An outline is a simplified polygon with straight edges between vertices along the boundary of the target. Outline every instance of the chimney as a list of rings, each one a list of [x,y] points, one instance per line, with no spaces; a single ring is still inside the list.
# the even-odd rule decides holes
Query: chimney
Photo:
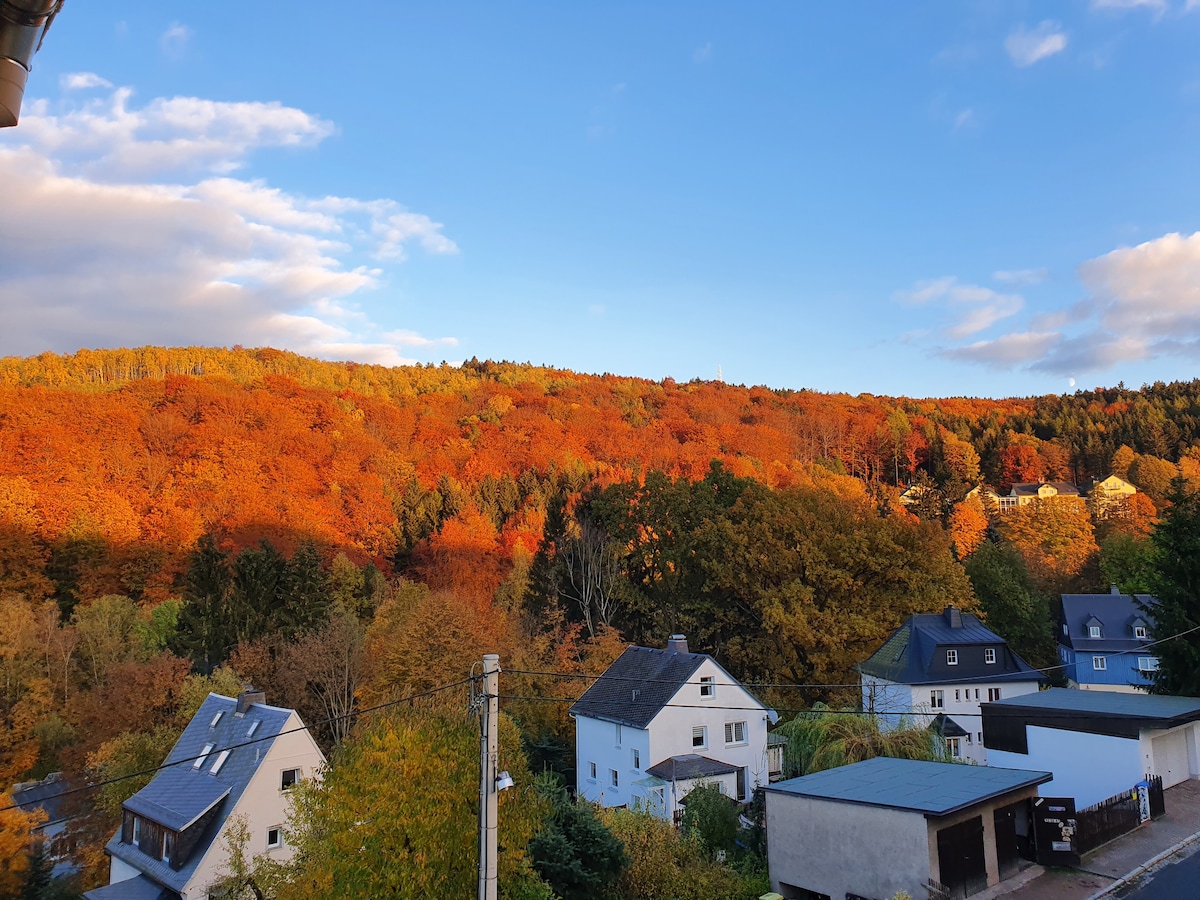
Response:
[[[666,650],[670,652],[688,653],[688,646],[686,636],[682,634],[672,634],[667,641]]]
[[[1111,584],[1110,589],[1110,594],[1115,595],[1120,595],[1121,593],[1119,587],[1115,584]]]
[[[244,716],[251,705],[256,703],[265,704],[265,692],[248,689],[240,693],[237,699],[237,704],[235,712],[236,716]]]
[[[944,611],[944,615],[948,624],[952,628],[963,628],[962,621],[961,612],[952,606],[948,606]]]

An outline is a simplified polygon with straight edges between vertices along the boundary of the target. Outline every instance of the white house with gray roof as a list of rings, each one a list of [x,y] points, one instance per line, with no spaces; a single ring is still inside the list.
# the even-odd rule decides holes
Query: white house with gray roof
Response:
[[[210,693],[151,782],[124,802],[122,827],[104,848],[110,859],[110,884],[83,895],[92,900],[203,900],[227,872],[228,848],[226,837],[233,816],[244,820],[250,836],[246,856],[266,855],[285,861],[292,853],[284,827],[289,810],[288,790],[301,780],[317,776],[326,759],[294,710],[269,706],[260,692],[245,692],[236,699]]]
[[[732,799],[747,801],[755,788],[768,782],[767,727],[776,717],[709,655],[689,652],[684,635],[673,635],[664,649],[630,646],[588,689],[570,709],[576,724],[577,795],[605,806],[642,806],[674,821],[688,792],[700,783],[715,782]]]
[[[1045,677],[1019,657],[998,634],[985,627],[978,617],[948,606],[941,614],[915,614],[905,621],[873,655],[857,666],[861,679],[863,709],[878,716],[883,727],[894,728],[905,722],[937,728],[946,741],[950,756],[978,764],[988,763],[980,707],[981,703],[1037,692]]]

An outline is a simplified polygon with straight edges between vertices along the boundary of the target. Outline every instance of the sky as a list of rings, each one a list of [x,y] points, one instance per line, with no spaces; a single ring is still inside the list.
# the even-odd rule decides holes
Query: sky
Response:
[[[906,396],[1022,396],[1200,377],[1200,0],[769,2],[420,3],[366,0],[345,7],[303,0],[199,3],[174,0],[67,3],[35,59],[19,127],[0,130],[0,356],[140,345],[272,346],[319,358],[393,364],[492,359],[633,376]]]

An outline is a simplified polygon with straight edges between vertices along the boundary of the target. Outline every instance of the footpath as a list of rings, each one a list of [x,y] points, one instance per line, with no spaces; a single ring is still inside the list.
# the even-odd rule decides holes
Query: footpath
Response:
[[[1141,868],[1190,840],[1200,841],[1200,781],[1189,780],[1164,791],[1166,814],[1083,856],[1080,867],[1067,869],[1049,869],[1010,891],[999,895],[1009,900],[1086,900],[1106,892],[1115,897],[1126,884],[1122,879],[1140,874]]]

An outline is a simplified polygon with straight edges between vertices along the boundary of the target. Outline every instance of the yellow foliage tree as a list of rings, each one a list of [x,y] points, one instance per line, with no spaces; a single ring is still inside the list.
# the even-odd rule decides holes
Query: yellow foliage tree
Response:
[[[1063,580],[1077,575],[1092,556],[1098,552],[1091,520],[1086,505],[1072,498],[1048,497],[1009,511],[1000,519],[999,528],[1002,535],[1022,556],[1031,574],[1044,586],[1050,588],[1061,586]]]
[[[981,502],[976,496],[969,496],[954,506],[950,516],[948,525],[956,555],[961,561],[973,553],[985,537],[989,522],[987,515]]]
[[[29,863],[28,853],[33,830],[44,818],[44,812],[27,813],[17,809],[0,810],[0,896],[16,897],[21,890]],[[0,793],[0,807],[10,806],[13,802],[10,794]]]

